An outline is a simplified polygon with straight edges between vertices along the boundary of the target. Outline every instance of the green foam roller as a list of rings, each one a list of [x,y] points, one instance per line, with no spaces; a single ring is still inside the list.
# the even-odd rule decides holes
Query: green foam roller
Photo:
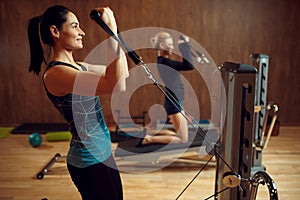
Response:
[[[48,132],[46,135],[46,140],[50,142],[53,141],[68,141],[70,140],[72,136],[70,132],[71,131],[61,131],[59,132]]]

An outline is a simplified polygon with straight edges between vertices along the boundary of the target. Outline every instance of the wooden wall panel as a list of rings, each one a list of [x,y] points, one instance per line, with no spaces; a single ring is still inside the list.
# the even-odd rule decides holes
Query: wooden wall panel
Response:
[[[26,1],[16,0],[1,0],[0,5],[1,12],[0,27],[1,42],[0,46],[1,66],[0,103],[1,107],[0,124],[18,124],[26,122],[64,122],[50,103],[45,94],[40,76],[36,76],[28,73],[29,51],[26,32],[27,28],[27,20],[31,17],[42,13],[46,7],[55,4],[62,4],[72,9],[80,19],[81,25],[87,35],[84,40],[85,48],[79,52],[74,53],[77,59],[82,60],[95,46],[106,38],[102,30],[89,20],[89,13],[92,7],[109,5],[114,11],[121,31],[150,26],[167,28],[179,31],[191,37],[205,48],[217,65],[221,64],[226,61],[230,61],[242,63],[249,63],[249,54],[254,53],[261,53],[270,55],[268,95],[268,99],[277,102],[280,110],[279,117],[282,124],[300,125],[300,114],[299,99],[300,85],[298,80],[299,74],[299,37],[300,33],[298,12],[300,8],[299,0],[266,0],[262,1],[258,0],[249,1],[245,0],[189,0],[185,1],[179,0],[128,0],[124,1],[118,0],[90,1],[72,0],[68,1],[42,0],[30,0]],[[137,90],[132,98],[130,108],[132,115],[138,115],[156,102],[162,102],[162,96],[151,85]],[[200,91],[197,95],[201,110],[201,117],[210,118],[210,98],[207,94],[206,86],[198,75],[188,73],[184,74],[190,79],[195,90]],[[102,101],[107,121],[113,123],[110,105],[110,96],[103,96]],[[140,50],[143,60],[153,62],[154,52]],[[145,95],[153,92],[146,101]],[[135,67],[130,61],[130,68]]]

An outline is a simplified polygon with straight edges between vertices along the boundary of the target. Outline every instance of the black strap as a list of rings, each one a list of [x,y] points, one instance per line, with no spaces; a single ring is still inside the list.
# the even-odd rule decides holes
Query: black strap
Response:
[[[51,61],[48,66],[46,70],[51,67],[55,66],[56,65],[63,65],[71,67],[77,70],[79,69],[77,68],[71,64],[60,61]],[[87,71],[87,68],[84,66],[78,63],[77,63],[82,69],[83,71]]]

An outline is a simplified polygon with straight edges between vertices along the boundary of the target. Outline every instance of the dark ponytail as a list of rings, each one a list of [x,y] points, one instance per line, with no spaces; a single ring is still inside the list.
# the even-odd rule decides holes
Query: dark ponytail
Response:
[[[44,61],[46,63],[44,56],[44,52],[41,44],[39,32],[39,25],[42,17],[38,16],[30,19],[28,26],[28,35],[30,50],[30,61],[29,72],[33,71],[36,75],[38,75],[40,71],[42,62]]]
[[[58,5],[50,7],[45,11],[43,15],[35,17],[29,20],[28,29],[28,36],[30,48],[30,61],[29,72],[33,71],[34,73],[38,75],[41,69],[41,65],[43,61],[47,64],[44,56],[44,52],[42,46],[41,41],[47,45],[52,46],[54,45],[54,41],[51,34],[50,30],[50,26],[55,25],[58,29],[62,29],[62,25],[67,19],[66,13],[71,12],[68,8]]]

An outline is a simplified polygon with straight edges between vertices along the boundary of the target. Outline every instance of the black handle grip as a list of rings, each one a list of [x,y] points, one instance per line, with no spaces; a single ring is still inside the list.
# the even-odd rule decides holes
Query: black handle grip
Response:
[[[92,10],[91,10],[90,14],[90,18],[95,20],[96,19],[98,18],[99,20],[102,15],[101,12],[98,11],[94,9]]]

